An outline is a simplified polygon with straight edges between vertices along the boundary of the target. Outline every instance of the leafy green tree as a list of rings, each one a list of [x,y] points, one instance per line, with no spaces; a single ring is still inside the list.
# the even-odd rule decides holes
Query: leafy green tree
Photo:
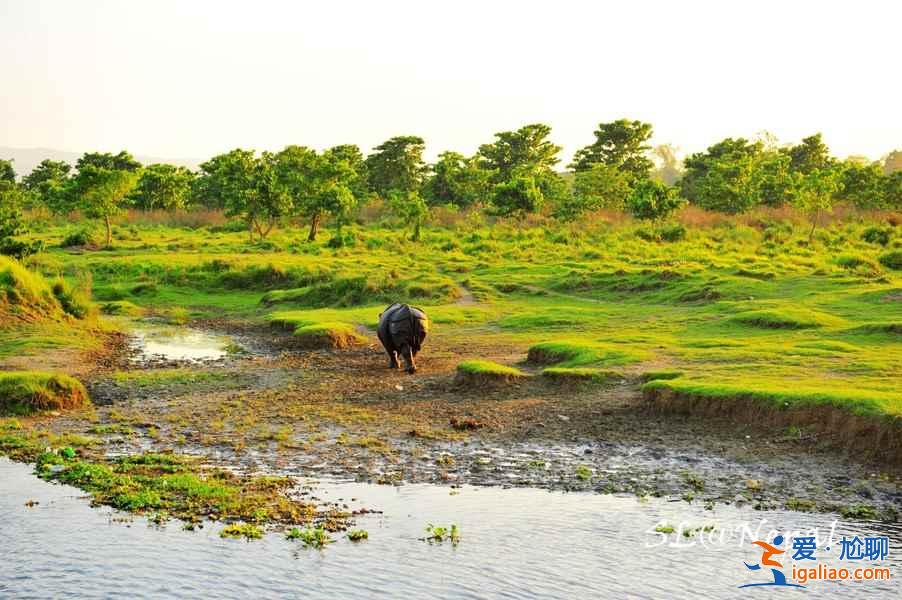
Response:
[[[12,160],[8,160],[0,159],[0,182],[16,183],[16,173],[14,169]]]
[[[201,172],[198,187],[206,197],[213,198],[212,203],[224,206],[227,216],[241,218],[247,226],[250,242],[254,241],[255,234],[264,240],[280,218],[289,212],[292,206],[290,194],[280,179],[277,156],[266,151],[257,159],[253,150],[236,149],[225,154],[219,155],[200,165]]]
[[[603,208],[623,209],[632,189],[630,175],[614,166],[601,163],[595,163],[588,169],[575,172],[572,193],[566,196],[563,202],[559,203],[555,209],[555,216],[566,219],[572,219],[582,214]]]
[[[288,146],[276,156],[276,167],[279,181],[292,200],[294,212],[311,222],[307,241],[315,241],[322,219],[328,215],[332,216],[339,232],[358,203],[354,190],[359,183],[359,171],[355,167],[353,154],[349,154],[346,146],[335,147],[320,154],[309,148],[298,146]]]
[[[127,197],[135,186],[140,176],[141,165],[128,153],[123,151],[115,155],[108,153],[86,153],[76,163],[77,173],[66,186],[66,193],[73,205],[81,207],[89,218],[101,219],[105,223],[106,233],[106,243],[108,247],[112,244],[111,219],[122,211]]]
[[[420,240],[421,234],[421,227],[428,217],[429,213],[429,208],[426,202],[416,190],[408,191],[392,190],[388,198],[390,208],[395,216],[407,226],[412,228],[411,241],[416,242]]]
[[[601,123],[594,133],[596,140],[591,144],[577,151],[570,167],[576,171],[585,170],[598,163],[609,165],[628,173],[637,181],[648,178],[654,165],[647,155],[651,148],[647,143],[652,134],[652,125],[636,120],[620,119],[609,123]]]
[[[832,167],[834,163],[828,148],[822,139],[822,134],[818,133],[817,134],[804,138],[800,144],[789,148],[786,152],[790,158],[790,169],[795,172],[806,174],[810,173],[815,170],[823,171]]]
[[[187,207],[190,197],[191,187],[195,176],[193,172],[184,167],[166,164],[153,164],[147,166],[142,172],[135,189],[130,196],[136,207],[146,210],[162,209],[167,210],[183,209]]]
[[[70,177],[71,165],[63,161],[56,161],[45,159],[27,175],[22,180],[23,186],[43,204],[52,211],[60,214],[66,212],[72,208],[69,204],[68,195],[64,193]]]
[[[106,244],[109,248],[112,244],[112,233],[111,222],[112,218],[123,211],[125,200],[136,184],[139,177],[139,172],[126,170],[99,168],[91,165],[85,165],[80,170],[74,181],[75,188],[82,207],[89,218],[95,218],[103,220],[106,231]]]
[[[753,159],[763,151],[763,144],[759,142],[750,142],[743,138],[727,138],[711,146],[704,152],[694,153],[684,160],[685,174],[680,181],[681,195],[693,203],[703,207],[712,209],[732,205],[731,200],[724,200],[721,196],[722,190],[717,189],[718,184],[727,185],[734,189],[739,186],[732,182],[737,178],[746,174]]]
[[[895,171],[884,178],[883,191],[884,204],[886,208],[897,211],[902,209],[902,171]]]
[[[422,138],[414,136],[398,136],[390,139],[375,148],[375,152],[366,158],[365,163],[370,188],[383,198],[388,198],[392,191],[408,192],[419,191],[427,171],[426,165],[423,159],[423,153],[425,149],[425,143]]]
[[[43,250],[43,243],[39,241],[28,241],[17,238],[28,232],[25,220],[21,210],[26,202],[26,191],[13,180],[5,177],[0,180],[0,254],[14,257],[20,259]]]
[[[814,169],[806,173],[800,172],[793,173],[794,181],[793,189],[794,197],[793,204],[799,209],[807,213],[812,224],[809,236],[809,241],[813,239],[814,233],[819,221],[821,213],[828,212],[832,209],[836,195],[843,190],[839,172],[835,169],[826,168],[824,169]]]
[[[468,158],[459,153],[447,151],[439,155],[439,159],[432,168],[432,174],[424,185],[424,195],[428,203],[433,206],[442,205],[450,205],[460,208],[465,208],[487,200],[491,189],[489,182],[490,173],[480,167],[477,157]]]
[[[488,180],[493,186],[490,192],[493,213],[506,216],[519,215],[540,210],[546,203],[557,203],[565,198],[567,191],[566,184],[554,170],[554,166],[559,162],[557,155],[562,149],[548,140],[552,128],[543,124],[531,124],[514,131],[495,133],[495,143],[481,145],[478,152],[478,166],[489,172]]]
[[[491,182],[496,184],[512,181],[525,175],[529,175],[540,179],[554,173],[553,168],[559,161],[557,155],[562,148],[548,140],[552,129],[544,124],[529,124],[515,131],[502,132],[494,134],[496,139],[493,143],[480,145],[478,153],[480,166],[492,173]]]
[[[885,191],[885,177],[880,163],[863,163],[859,161],[847,160],[840,166],[840,175],[841,189],[837,194],[837,199],[849,202],[860,208],[881,208],[886,204]]]
[[[353,172],[353,180],[349,185],[357,204],[364,204],[369,198],[371,194],[368,183],[367,165],[364,157],[358,146],[351,144],[343,144],[331,148],[327,151],[337,160],[344,161],[350,168]]]
[[[680,183],[681,195],[702,208],[734,214],[743,212],[759,204],[777,206],[791,200],[790,157],[785,153],[767,146],[761,141],[750,142],[742,138],[735,139],[727,138],[702,152],[691,155],[685,161],[685,174]]]
[[[534,213],[539,211],[545,203],[545,197],[534,175],[524,173],[522,174],[515,174],[511,180],[495,184],[492,194],[492,213],[501,216],[512,217],[521,217],[528,213]]]
[[[650,179],[647,179],[636,183],[627,202],[627,209],[635,218],[653,221],[663,221],[686,202],[679,195],[678,189]]]
[[[125,151],[121,151],[115,155],[108,153],[86,153],[76,162],[76,168],[80,171],[87,167],[92,167],[96,169],[117,170],[136,172],[141,169],[141,163],[134,159],[132,155]]]

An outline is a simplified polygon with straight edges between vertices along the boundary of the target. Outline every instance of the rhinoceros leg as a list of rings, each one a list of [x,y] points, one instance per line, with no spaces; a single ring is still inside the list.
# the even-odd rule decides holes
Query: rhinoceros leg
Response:
[[[404,361],[407,373],[413,373],[417,371],[411,347],[409,344],[404,344],[401,348],[401,355]]]
[[[388,351],[389,359],[389,369],[396,369],[401,368],[397,357],[397,353],[394,351]]]

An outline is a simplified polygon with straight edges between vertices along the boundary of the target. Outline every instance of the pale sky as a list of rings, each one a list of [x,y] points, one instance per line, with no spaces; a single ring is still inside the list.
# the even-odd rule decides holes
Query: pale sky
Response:
[[[447,148],[469,154],[497,132],[538,121],[552,125],[554,141],[564,147],[563,165],[576,149],[590,142],[597,123],[627,116],[654,124],[654,143],[672,143],[691,153],[728,136],[752,136],[765,129],[787,143],[821,130],[836,155],[862,154],[875,158],[902,146],[901,2],[893,1],[584,1],[321,1],[57,0],[0,0],[0,146],[119,151],[175,158],[204,158],[237,147],[275,150],[292,143],[320,148],[354,142],[366,152],[392,135],[409,134],[426,138],[429,159]]]

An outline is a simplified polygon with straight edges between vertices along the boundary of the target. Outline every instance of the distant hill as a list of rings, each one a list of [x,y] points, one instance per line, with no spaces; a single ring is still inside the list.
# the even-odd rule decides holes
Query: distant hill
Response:
[[[12,158],[14,169],[19,177],[29,174],[42,160],[47,159],[66,162],[74,166],[77,160],[83,153],[63,151],[47,148],[22,148],[0,147],[0,159],[8,160]],[[165,158],[136,155],[135,158],[143,164],[166,163],[189,167],[195,169],[204,160],[198,159],[181,159]],[[119,152],[115,149],[114,153]]]

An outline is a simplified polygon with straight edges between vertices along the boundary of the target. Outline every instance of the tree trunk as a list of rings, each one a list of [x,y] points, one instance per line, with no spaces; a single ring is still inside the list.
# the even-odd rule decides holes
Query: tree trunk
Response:
[[[812,222],[812,227],[810,231],[808,240],[809,244],[813,241],[813,237],[819,218],[820,210],[816,210]]]
[[[249,218],[248,223],[249,243],[253,244],[254,240],[254,220]]]
[[[318,232],[321,216],[319,211],[312,216],[310,228],[308,236],[307,241],[315,241]]]
[[[108,248],[111,247],[112,243],[111,220],[109,215],[105,216],[106,236],[106,245]]]

